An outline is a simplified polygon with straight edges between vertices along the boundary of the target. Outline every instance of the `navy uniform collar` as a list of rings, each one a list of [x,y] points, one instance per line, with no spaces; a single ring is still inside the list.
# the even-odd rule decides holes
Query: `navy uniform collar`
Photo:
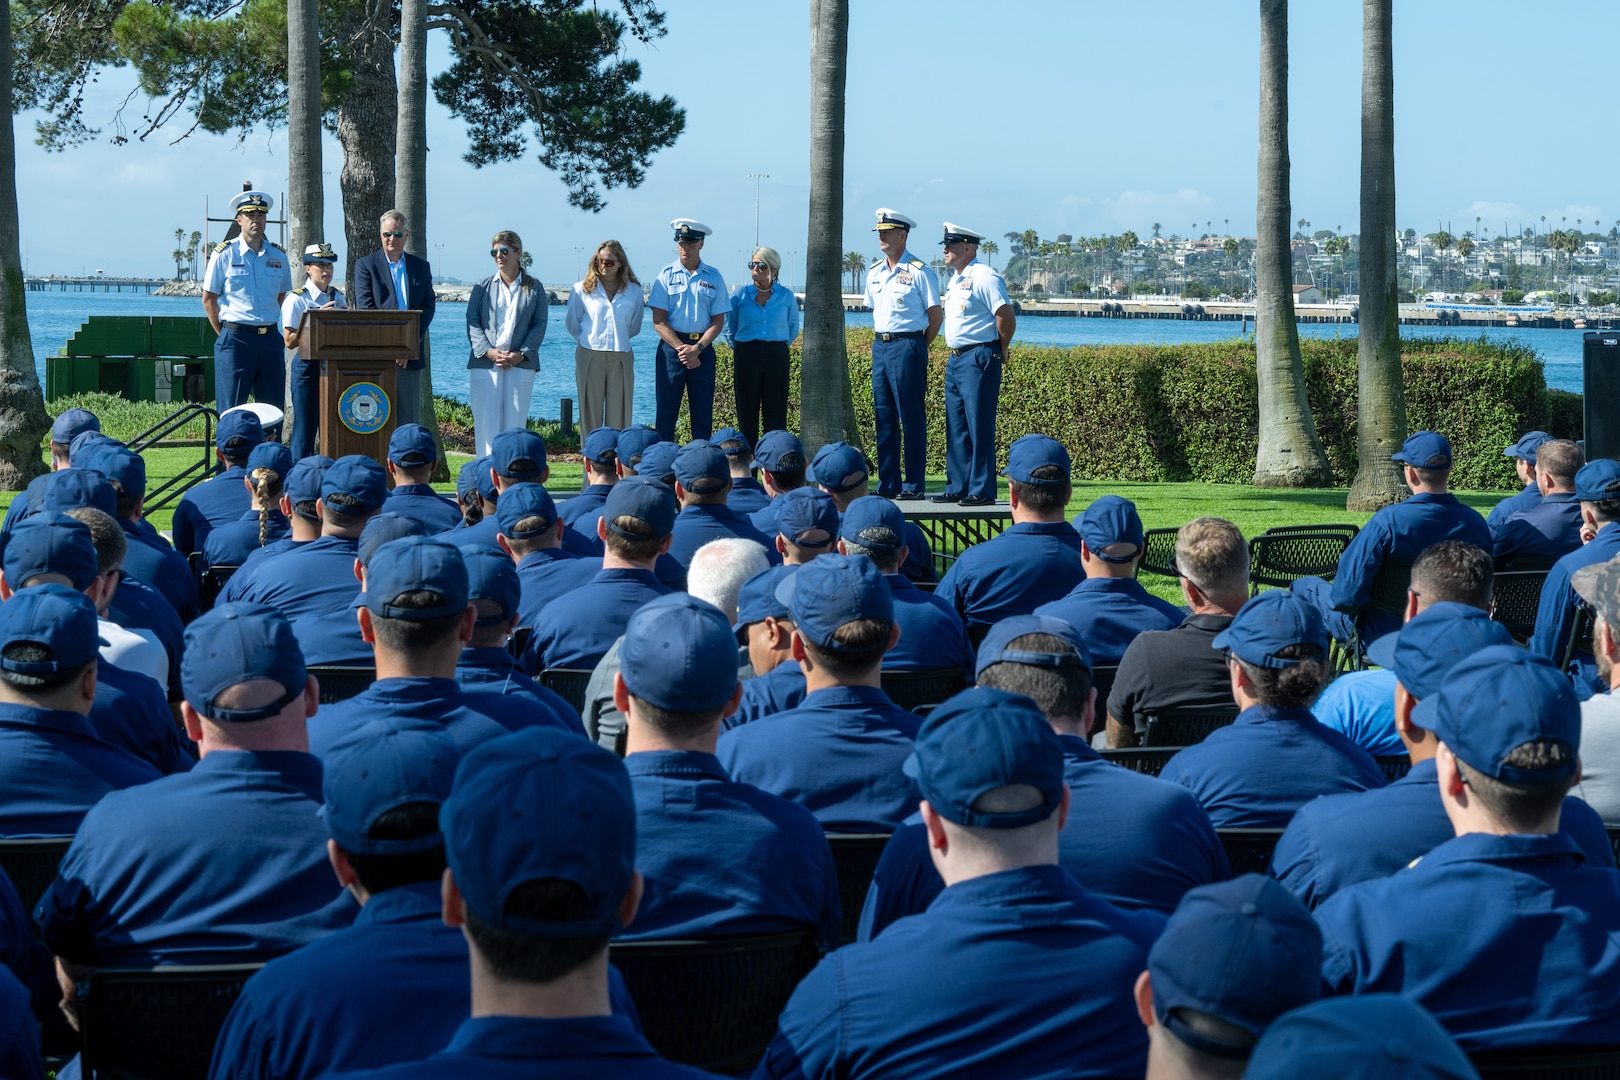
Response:
[[[354,925],[385,924],[438,921],[442,911],[441,889],[440,882],[436,880],[429,882],[417,882],[393,888],[370,896],[355,919]]]
[[[381,696],[387,699],[399,701],[414,701],[454,696],[461,692],[461,685],[452,678],[428,677],[395,677],[376,680],[365,692],[367,697]]]
[[[467,647],[462,650],[458,658],[458,668],[466,668],[470,667],[489,668],[502,671],[516,666],[516,661],[506,649],[501,647]]]
[[[1425,503],[1443,505],[1459,505],[1459,501],[1454,494],[1448,493],[1415,492],[1404,501],[1408,503]]]
[[[633,753],[623,758],[625,767],[631,776],[652,776],[729,781],[730,777],[714,754],[698,751],[659,750]]]
[[[1054,522],[1020,522],[1007,527],[1001,535],[1016,534],[1051,535],[1067,536],[1079,534],[1072,524],[1067,521],[1056,521]]]
[[[436,494],[429,484],[420,484],[409,483],[405,484],[398,484],[391,490],[390,495],[405,495]]]
[[[1135,578],[1087,577],[1076,585],[1074,591],[1121,593],[1139,595],[1147,593],[1145,589]]]
[[[551,548],[538,549],[531,551],[523,556],[516,565],[520,572],[527,567],[534,567],[546,562],[574,560],[578,557],[559,546]]]
[[[654,572],[637,568],[603,568],[592,578],[592,582],[634,582],[663,587]]]
[[[76,734],[99,740],[98,736],[86,717],[80,714],[66,710],[50,709],[20,704],[0,702],[0,725],[22,728],[32,728]]]
[[[1584,854],[1574,840],[1566,832],[1545,835],[1497,835],[1481,833],[1468,833],[1444,842],[1417,861],[1418,867],[1441,868],[1456,863],[1475,862],[1508,863],[1527,861],[1571,860],[1584,862]]]
[[[307,779],[319,786],[321,775],[320,759],[305,751],[262,751],[216,750],[204,754],[191,771],[191,775],[206,773],[270,773],[284,775],[294,779]]]
[[[1426,784],[1437,785],[1438,781],[1436,760],[1432,757],[1422,761],[1412,764],[1408,772],[1390,785],[1391,787],[1401,784]]]
[[[491,1016],[471,1018],[463,1022],[444,1053],[528,1061],[564,1058],[608,1059],[630,1057],[656,1059],[656,1053],[640,1034],[623,1018],[610,1015],[555,1019]]]
[[[299,550],[309,552],[331,550],[342,550],[358,555],[358,539],[354,538],[333,536],[323,536],[300,545]]]
[[[1083,890],[1060,865],[1046,864],[993,873],[970,879],[945,888],[928,907],[929,913],[961,907],[1000,907],[1027,901],[1046,903],[1056,900],[1072,901],[1084,895]]]
[[[910,580],[901,573],[897,572],[892,574],[885,574],[884,577],[890,586],[892,593],[897,594],[909,590],[913,592],[920,592]]]
[[[682,508],[679,516],[706,517],[721,521],[734,522],[740,520],[740,516],[725,503],[717,504],[693,504]]]
[[[1287,708],[1258,704],[1240,712],[1234,723],[1238,725],[1251,725],[1289,721],[1299,723],[1316,723],[1313,715],[1307,708]]]
[[[605,495],[611,492],[614,485],[606,484],[590,484],[581,491],[580,495]]]
[[[1084,762],[1100,760],[1101,756],[1082,738],[1078,736],[1058,733],[1057,738],[1066,761],[1073,762]]]
[[[1543,496],[1541,502],[1549,504],[1572,504],[1578,502],[1573,491],[1564,492],[1558,491]]]
[[[894,704],[881,688],[861,686],[834,686],[807,693],[799,708],[868,708]]]

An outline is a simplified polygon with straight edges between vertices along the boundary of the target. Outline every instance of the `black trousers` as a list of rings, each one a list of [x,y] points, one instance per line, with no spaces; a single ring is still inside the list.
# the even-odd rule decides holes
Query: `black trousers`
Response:
[[[785,429],[787,425],[787,403],[789,387],[789,344],[785,341],[754,340],[736,342],[734,348],[734,382],[738,427],[748,439],[750,446],[757,445],[761,431]]]

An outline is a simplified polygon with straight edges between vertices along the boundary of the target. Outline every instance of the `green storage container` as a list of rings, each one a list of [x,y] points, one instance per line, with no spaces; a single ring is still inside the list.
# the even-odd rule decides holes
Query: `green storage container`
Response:
[[[216,334],[205,317],[91,316],[56,356],[46,358],[46,395],[48,402],[74,394],[99,391],[138,401],[207,403],[214,401],[213,348]]]

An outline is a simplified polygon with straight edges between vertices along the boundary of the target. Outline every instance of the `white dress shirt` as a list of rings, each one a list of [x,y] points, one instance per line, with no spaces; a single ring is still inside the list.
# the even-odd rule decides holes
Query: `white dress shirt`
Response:
[[[492,338],[495,348],[510,351],[513,347],[515,324],[519,303],[519,293],[523,282],[520,274],[510,284],[498,274],[491,281],[490,292],[493,305],[494,323]]]
[[[599,281],[594,290],[585,293],[582,281],[573,285],[567,305],[566,328],[579,345],[591,350],[617,352],[632,352],[632,341],[640,333],[645,306],[641,288],[633,283],[627,283],[610,299]]]

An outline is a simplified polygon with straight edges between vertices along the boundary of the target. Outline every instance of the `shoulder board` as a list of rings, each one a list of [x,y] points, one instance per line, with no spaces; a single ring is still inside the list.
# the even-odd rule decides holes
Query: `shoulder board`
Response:
[[[224,251],[229,245],[231,241],[221,241],[213,249],[215,253]]]
[[[266,240],[267,246],[281,252],[285,253],[285,249],[281,248],[279,245],[272,241]]]
[[[916,259],[910,260],[910,265],[914,266],[920,269],[925,268],[926,264],[922,260]]]

